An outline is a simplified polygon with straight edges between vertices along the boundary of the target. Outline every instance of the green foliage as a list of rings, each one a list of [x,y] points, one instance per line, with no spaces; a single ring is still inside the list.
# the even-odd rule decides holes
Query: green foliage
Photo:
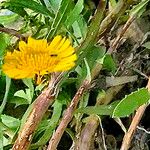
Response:
[[[0,63],[2,59],[4,54],[4,55],[7,47],[9,43],[9,40],[10,40],[9,36],[5,34],[2,33],[0,33],[0,42],[1,44],[0,44]],[[1,63],[0,64],[1,64]]]
[[[119,102],[116,102],[109,105],[105,105],[95,106],[88,106],[84,108],[80,108],[75,111],[75,113],[83,113],[91,115],[91,114],[102,115],[100,116],[105,115],[110,115],[110,117],[113,113],[114,109],[118,103]]]
[[[95,64],[98,60],[104,58],[102,57],[106,57],[105,56],[106,49],[104,47],[98,46],[93,46],[90,50],[90,51],[86,57],[86,58],[88,61],[90,68],[92,69]]]
[[[3,132],[1,126],[0,127],[0,149],[4,150],[3,149]]]
[[[106,54],[103,59],[103,65],[104,69],[108,69],[106,70],[113,72],[111,73],[115,73],[116,69],[117,69],[116,64],[111,55],[107,54]]]
[[[10,14],[12,15],[8,15],[0,16],[0,23],[3,25],[8,25],[15,21],[19,18],[18,14]]]
[[[14,96],[16,96],[27,100],[28,103],[26,104],[31,104],[33,98],[34,92],[34,88],[33,84],[32,79],[23,79],[24,84],[29,88],[26,88],[25,91],[23,90],[16,91],[14,94]],[[18,106],[20,103],[17,103]]]
[[[48,3],[49,1],[51,8],[52,6],[53,11],[56,11],[54,12],[58,11],[60,4],[62,1],[63,0],[49,0]],[[46,2],[46,1],[45,0],[45,2]]]
[[[107,53],[107,50],[112,43],[115,37],[117,37],[121,27],[129,17],[141,18],[142,14],[149,9],[147,7],[149,0],[144,0],[139,2],[130,3],[130,7],[127,7],[128,3],[124,5],[123,9],[119,10],[123,1],[119,0],[119,4],[116,0],[109,0],[107,4],[107,9],[105,9],[106,5],[106,1],[100,1],[102,5],[97,5],[95,1],[73,0],[7,0],[0,4],[0,26],[3,27],[15,29],[18,33],[26,37],[30,35],[36,39],[45,38],[49,41],[59,34],[67,37],[72,40],[72,43],[76,50],[78,57],[75,67],[70,72],[66,72],[60,85],[59,86],[59,91],[53,104],[47,111],[35,132],[30,149],[43,149],[49,140],[59,124],[64,113],[82,82],[86,79],[92,83],[81,97],[81,98],[77,108],[74,113],[74,117],[68,126],[66,131],[73,141],[78,136],[82,129],[83,125],[83,120],[89,115],[100,115],[102,119],[107,115],[111,117],[127,117],[143,104],[148,102],[150,98],[150,94],[146,88],[141,88],[146,80],[140,76],[142,75],[147,76],[149,64],[147,60],[148,55],[144,48],[150,49],[150,42],[144,43],[138,50],[130,51],[134,46],[133,44],[130,48],[130,42],[128,45],[128,40],[124,42],[123,46],[111,55]],[[13,51],[14,49],[18,50],[18,39],[13,35],[0,32],[0,103],[1,101],[0,110],[0,149],[11,149],[16,137],[23,127],[35,104],[35,100],[47,86],[51,77],[50,73],[42,77],[43,83],[39,85],[35,85],[34,79],[12,80],[2,73],[1,66],[3,63],[3,59],[7,50]],[[117,88],[112,86],[120,86],[128,82],[127,88],[131,91],[136,91],[127,95],[129,92],[123,89],[119,92],[109,90],[107,82],[110,79],[114,81],[110,86],[110,88]],[[124,76],[129,77],[135,76],[139,78],[134,79],[135,86],[133,82],[129,83],[129,78],[126,82]],[[131,66],[140,71],[138,75],[133,72]],[[130,61],[127,57],[130,53],[134,55]],[[99,64],[103,67],[101,71],[95,67]],[[115,75],[114,79],[125,81],[117,84],[117,80],[113,79],[112,75]],[[96,68],[99,72],[94,76],[93,71]],[[120,101],[116,101],[116,99],[124,97],[124,95],[127,96]],[[99,90],[102,91],[102,88],[106,92],[97,94]],[[98,99],[102,100],[100,104],[98,103]],[[105,102],[106,96],[109,100]],[[121,19],[125,17],[125,21]],[[107,103],[109,105],[103,105]]]
[[[72,2],[69,0],[64,0],[66,1],[61,1],[60,6],[56,14],[55,13],[55,17],[52,24],[50,28],[50,30],[48,34],[48,36],[50,36],[49,38],[51,39],[58,31],[59,30],[61,29],[63,21],[64,23],[67,17],[67,15],[71,10],[72,6]]]
[[[79,65],[76,69],[76,73],[77,72],[79,76],[78,79],[79,83],[81,83],[88,75],[88,79],[90,79],[89,76],[90,78],[92,69],[95,65],[101,58],[102,60],[105,55],[105,51],[106,51],[104,47],[98,46],[95,46],[91,47],[90,51],[86,57],[85,61],[88,63],[84,63],[83,61],[81,68]]]
[[[23,14],[23,16],[26,15],[26,10],[25,12],[24,8],[28,8],[34,11],[35,12],[40,13],[42,14],[53,18],[53,14],[44,6],[32,0],[25,0],[27,1],[21,0],[11,0],[9,1],[4,3],[4,6],[9,9],[13,11],[18,13],[18,14],[22,16]],[[18,11],[19,10],[21,11]]]
[[[85,39],[87,31],[87,25],[84,18],[82,18],[84,17],[80,15],[80,17],[78,17],[78,19],[73,23],[72,27],[74,31],[74,35],[79,42],[80,42],[80,38]]]
[[[150,42],[147,42],[142,45],[142,46],[148,49],[150,49]]]
[[[18,128],[20,124],[20,120],[10,116],[6,115],[1,115],[1,120],[3,123],[4,124],[13,132],[15,133]],[[6,130],[4,126],[5,133],[6,132],[7,134],[7,128]]]
[[[130,16],[134,16],[135,15],[139,17],[144,13],[146,9],[146,5],[148,4],[149,0],[144,0],[142,1],[134,7],[133,8],[130,12]]]
[[[30,146],[33,148],[38,148],[38,147],[43,145],[46,144],[52,135],[54,130],[56,127],[59,120],[61,116],[62,108],[63,104],[61,103],[57,100],[56,100],[52,107],[53,107],[53,113],[51,119],[47,120],[48,122],[49,123],[44,123],[43,125],[39,127],[37,134],[38,134],[39,131],[39,134],[41,129],[43,131],[44,129],[44,133],[43,134],[38,141],[38,142],[35,143]]]
[[[1,115],[0,126],[1,133],[0,134],[0,145],[1,149],[5,146],[11,144],[14,137],[18,129],[20,124],[20,120],[10,116],[6,115]],[[6,138],[5,136],[6,135],[10,138]]]
[[[124,117],[128,116],[132,113],[140,106],[145,103],[147,103],[150,99],[150,92],[149,94],[148,89],[144,88],[142,88],[128,95],[123,99],[119,102],[119,103],[115,108],[113,113],[113,117]]]
[[[11,80],[10,78],[6,76],[6,83],[5,94],[2,102],[0,108],[0,115],[1,115],[4,109],[7,102],[9,90],[10,90]]]
[[[69,14],[65,22],[66,27],[70,27],[77,19],[78,21],[79,16],[80,18],[80,13],[82,12],[84,5],[83,4],[83,0],[78,0],[78,1],[75,6],[74,8]]]
[[[145,103],[147,103],[150,99],[150,94],[146,88],[142,88],[137,91],[130,93],[132,94],[126,95],[126,97],[119,102],[117,102],[117,101],[109,105],[92,106],[88,106],[84,108],[80,108],[75,111],[75,113],[85,113],[91,115],[91,114],[102,115],[108,115],[114,117],[126,117],[130,115],[132,113],[139,107]]]

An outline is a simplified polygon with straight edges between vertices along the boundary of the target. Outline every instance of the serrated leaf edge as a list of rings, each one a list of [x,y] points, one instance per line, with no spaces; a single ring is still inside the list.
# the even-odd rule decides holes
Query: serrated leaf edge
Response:
[[[146,88],[139,88],[141,89],[137,88],[139,89],[127,95],[125,95],[125,96],[117,105],[114,110],[112,114],[112,118],[118,117],[114,115],[116,114],[114,114],[117,109],[117,108],[120,104],[120,102],[121,104],[123,100],[124,102],[124,98],[125,99],[129,96],[135,94],[135,93],[141,91],[139,90],[148,89]]]

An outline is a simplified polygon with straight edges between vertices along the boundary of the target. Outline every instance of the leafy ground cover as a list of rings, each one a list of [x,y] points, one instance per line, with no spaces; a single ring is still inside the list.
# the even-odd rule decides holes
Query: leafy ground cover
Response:
[[[149,114],[150,110],[149,106],[150,94],[150,29],[149,0],[107,0],[94,1],[74,0],[5,0],[0,2],[0,108],[0,149],[5,150],[24,150],[28,149],[47,150],[119,150],[117,149],[125,150],[129,149],[134,150],[149,150],[150,131]]]

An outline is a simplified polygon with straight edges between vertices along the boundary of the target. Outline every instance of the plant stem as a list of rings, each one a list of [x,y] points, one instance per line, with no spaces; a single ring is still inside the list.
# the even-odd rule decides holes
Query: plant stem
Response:
[[[78,90],[66,111],[56,131],[51,138],[49,143],[48,150],[54,150],[56,149],[59,142],[68,124],[71,120],[73,116],[73,113],[76,108],[79,101],[82,95],[83,95],[87,88],[90,82],[91,81],[89,81],[85,79]],[[95,40],[97,36],[100,24],[103,18],[105,7],[105,2],[102,0],[99,4],[96,12],[91,23],[88,31],[87,36],[85,40],[78,49],[77,53],[80,54],[83,50],[83,52],[80,56],[78,62],[77,60],[77,64],[83,59],[90,49],[95,43]],[[95,75],[94,73],[93,77]]]
[[[11,79],[10,78],[6,76],[6,85],[5,94],[3,100],[3,101],[0,107],[0,115],[1,115],[4,109],[7,102],[8,95],[11,83]]]
[[[79,59],[77,60],[77,64],[79,64],[82,59],[83,61],[83,59],[88,53],[97,41],[96,40],[97,38],[100,25],[103,19],[105,10],[106,4],[104,0],[101,0],[99,3],[99,4],[96,11],[95,10],[95,15],[94,15],[90,25],[88,29],[88,31],[86,37],[86,38],[77,49],[77,54],[79,55]]]
[[[57,129],[54,133],[52,137],[49,142],[49,146],[48,146],[47,150],[54,150],[56,149],[59,142],[68,124],[71,120],[73,116],[73,113],[76,108],[78,103],[84,92],[87,88],[89,84],[89,81],[87,80],[85,80],[78,90],[71,102],[71,103],[65,112],[63,117]]]
[[[75,144],[76,149],[81,150],[85,149],[88,150],[91,148],[92,143],[95,133],[95,132],[99,125],[99,121],[98,116],[94,115],[90,115],[87,122],[86,123],[79,136]],[[112,87],[107,90],[106,93],[104,97],[99,97],[101,98],[97,97],[96,107],[98,105],[104,105],[102,104],[106,105],[111,102],[111,101],[118,92],[122,89],[124,85],[120,85],[118,86]]]
[[[48,109],[48,108],[53,102],[57,93],[59,83],[62,78],[63,74],[55,74],[51,79],[49,83],[48,89],[47,87],[39,96],[38,96],[33,105],[33,108],[24,125],[18,136],[17,140],[16,140],[14,145],[12,149],[15,150],[27,150],[29,148],[31,140],[32,140],[33,134],[39,123],[42,119],[43,116]]]
[[[99,38],[97,39],[100,39],[105,33],[110,31],[117,19],[126,11],[127,7],[129,7],[132,2],[133,4],[133,1],[131,0],[119,0],[118,3],[117,3],[115,8],[113,9],[112,10],[108,15],[102,22],[100,26],[99,33]]]
[[[88,150],[92,149],[91,146],[93,142],[94,137],[96,130],[99,125],[99,120],[97,116],[95,115],[90,115],[88,118],[88,122],[87,122],[82,130],[81,134],[79,136],[79,140],[78,138],[75,145],[75,149],[80,150]]]
[[[16,31],[16,30],[3,27],[0,27],[0,32],[2,32],[15,36],[21,40],[25,39],[25,37],[23,35]]]
[[[114,52],[117,48],[121,40],[121,39],[125,33],[132,23],[136,18],[136,16],[131,16],[128,20],[119,34],[115,40],[110,47],[107,52],[110,54],[111,54],[113,50]]]

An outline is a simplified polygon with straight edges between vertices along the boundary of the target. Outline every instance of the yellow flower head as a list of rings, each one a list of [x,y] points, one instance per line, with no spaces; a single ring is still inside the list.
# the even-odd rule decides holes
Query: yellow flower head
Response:
[[[30,37],[29,36],[28,41],[26,44],[24,41],[20,41],[19,44],[19,51],[15,49],[13,53],[9,52],[8,51],[6,55],[4,58],[4,63],[2,68],[4,73],[10,77],[15,79],[32,78],[36,76],[34,75],[41,76],[52,72],[56,72],[65,71],[71,69],[75,64],[75,62],[74,62],[77,58],[75,51],[71,44],[69,40],[58,35],[54,38],[50,44],[47,43],[47,40],[43,39],[41,40],[36,40]]]

